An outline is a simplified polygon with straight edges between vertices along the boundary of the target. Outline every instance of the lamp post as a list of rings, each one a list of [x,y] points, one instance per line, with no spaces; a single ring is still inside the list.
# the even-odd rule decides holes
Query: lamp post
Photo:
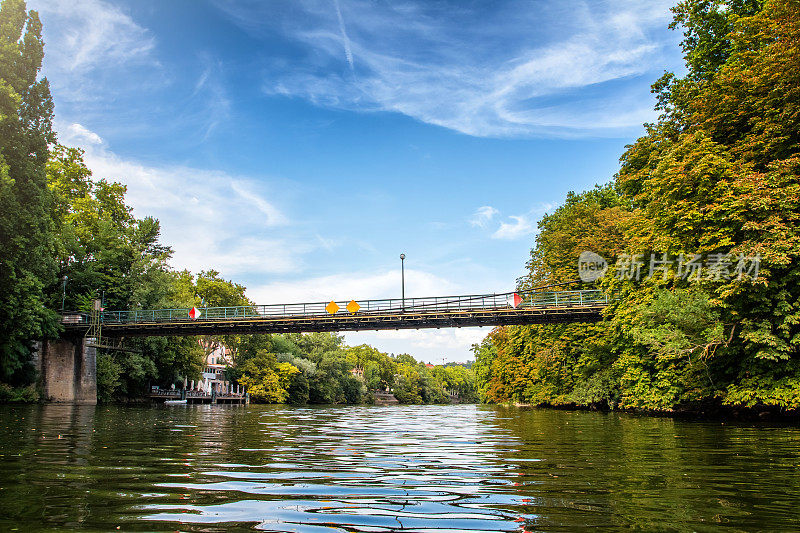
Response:
[[[66,284],[68,279],[68,275],[64,275],[62,279],[63,284],[62,285],[62,304],[61,309],[62,313],[64,312],[65,308],[65,296]]]
[[[405,302],[404,279],[404,264],[405,254],[401,252],[400,256],[401,262],[401,289],[402,305],[402,309],[405,310]]]

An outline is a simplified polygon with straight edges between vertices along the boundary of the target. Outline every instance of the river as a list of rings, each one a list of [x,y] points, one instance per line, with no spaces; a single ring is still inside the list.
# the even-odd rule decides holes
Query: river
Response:
[[[133,408],[47,405],[43,406],[0,406],[0,530],[32,531],[73,529],[99,531],[364,531],[574,531],[589,528],[698,531],[800,530],[800,428],[784,425],[758,425],[686,421],[621,414],[465,405],[360,407],[210,406]]]

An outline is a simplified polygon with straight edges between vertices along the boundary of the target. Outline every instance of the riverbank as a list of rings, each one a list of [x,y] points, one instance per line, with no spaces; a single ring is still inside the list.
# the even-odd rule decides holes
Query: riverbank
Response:
[[[606,402],[586,405],[574,404],[562,404],[556,405],[544,403],[540,404],[518,402],[498,403],[494,405],[539,409],[550,409],[560,411],[589,411],[611,413],[624,413],[632,415],[655,417],[665,417],[686,420],[743,421],[767,421],[800,422],[800,409],[785,410],[775,406],[736,406],[724,405],[718,401],[710,401],[691,405],[682,406],[671,410],[611,408]]]
[[[16,404],[37,403],[41,401],[42,397],[40,390],[34,385],[30,385],[22,387],[13,387],[6,384],[0,383],[0,404]]]

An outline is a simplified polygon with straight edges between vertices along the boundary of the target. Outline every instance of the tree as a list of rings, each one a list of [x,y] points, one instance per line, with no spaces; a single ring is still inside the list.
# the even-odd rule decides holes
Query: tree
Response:
[[[239,381],[247,390],[254,401],[266,403],[285,403],[288,398],[288,391],[293,377],[300,371],[290,363],[278,362],[274,355],[262,350],[257,356],[247,361],[242,369],[242,376]]]
[[[634,202],[644,223],[636,247],[716,252],[729,250],[746,255],[761,255],[761,269],[757,280],[733,279],[717,283],[704,283],[702,289],[712,295],[724,322],[735,327],[724,383],[742,393],[737,382],[755,375],[763,377],[753,395],[766,402],[785,401],[783,392],[771,398],[769,382],[784,383],[797,375],[800,308],[799,270],[800,233],[797,229],[800,218],[800,92],[800,5],[796,0],[784,2],[683,2],[676,21],[687,28],[687,76],[671,85],[660,97],[675,111],[665,116],[626,152],[618,179],[619,186]],[[743,394],[728,395],[723,391],[719,394],[729,403]],[[723,17],[725,34],[715,28]]]
[[[561,325],[499,328],[475,349],[480,396],[491,401],[523,401],[548,404],[605,402],[623,407],[668,410],[709,399],[734,405],[765,405],[800,408],[800,204],[800,3],[796,0],[685,0],[676,5],[673,28],[684,28],[683,47],[688,73],[680,78],[669,72],[652,86],[662,115],[623,155],[613,185],[566,198],[565,204],[543,218],[521,289],[547,282],[568,280],[574,277],[577,254],[584,249],[598,251],[612,261],[615,254],[705,254],[703,266],[708,268],[712,254],[732,274],[738,257],[751,256],[761,261],[758,274],[705,276],[691,282],[673,272],[639,282],[605,277],[598,285],[615,297],[605,313],[608,320],[593,326]]]
[[[3,0],[0,6],[0,380],[15,383],[31,382],[33,375],[30,363],[33,341],[57,333],[57,315],[45,307],[44,289],[57,284],[50,219],[48,215],[51,199],[46,183],[45,166],[48,155],[48,144],[55,140],[52,128],[53,105],[47,79],[37,79],[41,67],[44,50],[39,17],[35,11],[27,12],[24,0]]]
[[[625,201],[613,185],[607,184],[579,194],[569,192],[563,205],[558,207],[553,213],[545,215],[538,224],[539,231],[527,265],[528,275],[522,281],[520,289],[530,289],[545,285],[575,281],[577,277],[576,268],[578,257],[584,251],[592,251],[608,258],[618,255],[625,248],[625,232],[631,221],[632,215]]]
[[[60,276],[67,276],[69,280],[66,302],[67,308],[88,311],[94,299],[103,297],[107,309],[184,308],[194,304],[196,289],[192,275],[188,271],[174,272],[167,265],[172,250],[159,243],[160,227],[158,221],[150,217],[137,219],[125,201],[126,187],[103,179],[96,180],[84,162],[82,150],[54,144],[46,166],[47,182],[53,198],[50,214],[54,231],[55,254]],[[98,354],[98,396],[102,402],[147,394],[148,383],[169,385],[186,377],[192,379],[199,375],[203,353],[195,339],[184,337],[155,337],[127,342],[134,351],[125,352],[101,350]],[[61,301],[61,290],[50,293],[50,306]]]
[[[396,371],[396,363],[386,354],[381,352],[375,348],[364,344],[348,348],[346,352],[348,359],[352,361],[353,366],[362,370],[365,384],[368,390],[386,390],[392,385]]]
[[[422,392],[423,386],[422,378],[415,364],[407,362],[402,362],[398,364],[398,378],[394,388],[394,395],[401,404],[423,404],[424,400]]]

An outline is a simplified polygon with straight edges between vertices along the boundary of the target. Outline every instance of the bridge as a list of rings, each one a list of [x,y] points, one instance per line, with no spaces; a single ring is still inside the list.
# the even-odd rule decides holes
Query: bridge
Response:
[[[222,307],[109,311],[101,310],[97,301],[93,313],[66,313],[61,317],[64,331],[59,339],[50,339],[43,342],[38,356],[46,398],[52,401],[96,404],[96,349],[104,347],[103,340],[133,337],[245,334],[410,329],[590,322],[599,321],[608,302],[607,296],[599,290],[568,290],[554,291],[532,290],[527,292],[373,300],[359,300]]]
[[[536,291],[489,294],[398,299],[360,300],[223,307],[112,311],[101,311],[97,320],[101,336],[113,338],[143,336],[249,334],[438,328],[598,321],[607,303],[606,295],[597,289],[571,291]],[[87,331],[92,323],[92,314],[64,315],[64,329],[76,332]]]

